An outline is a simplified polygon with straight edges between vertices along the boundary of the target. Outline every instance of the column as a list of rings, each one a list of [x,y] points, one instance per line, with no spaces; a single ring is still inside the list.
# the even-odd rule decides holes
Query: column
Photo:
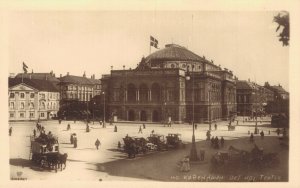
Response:
[[[151,90],[150,88],[149,91],[149,101],[152,101]]]

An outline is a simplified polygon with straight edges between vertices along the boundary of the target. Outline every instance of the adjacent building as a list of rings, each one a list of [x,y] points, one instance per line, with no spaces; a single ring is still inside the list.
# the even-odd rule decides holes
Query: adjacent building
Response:
[[[165,48],[157,51],[142,59],[135,70],[111,70],[110,75],[103,75],[102,82],[102,88],[105,93],[105,99],[107,106],[107,117],[129,121],[151,121],[156,122],[165,121],[182,122],[186,121],[205,122],[216,120],[227,119],[236,114],[236,78],[230,70],[224,69],[210,61],[190,51],[184,47],[174,44],[168,44]]]
[[[49,119],[57,117],[57,113],[59,109],[60,94],[56,86],[51,82],[47,80],[42,80],[26,78],[9,78],[8,100],[9,112],[9,121],[35,120],[39,120],[37,119],[44,120]]]

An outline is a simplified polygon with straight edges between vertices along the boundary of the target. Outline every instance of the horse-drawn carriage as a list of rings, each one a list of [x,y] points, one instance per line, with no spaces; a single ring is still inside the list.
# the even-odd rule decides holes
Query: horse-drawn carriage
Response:
[[[145,138],[141,137],[133,137],[125,136],[127,137],[123,138],[124,144],[124,150],[128,155],[129,158],[133,157],[133,158],[138,154],[143,153],[143,154],[147,153],[148,149],[147,144],[147,140]]]
[[[181,139],[181,134],[175,134],[169,133],[167,137],[166,135],[166,137],[168,148],[174,148],[178,149],[179,148],[183,148],[184,146],[184,145]]]
[[[280,162],[278,158],[277,153],[270,153],[264,154],[263,149],[258,148],[255,144],[254,148],[249,152],[245,150],[241,150],[236,148],[232,146],[229,147],[228,151],[219,151],[214,154],[211,159],[211,171],[224,173],[232,171],[252,169],[256,169],[266,167],[271,167],[276,165]]]
[[[62,169],[62,164],[64,164],[65,169],[66,165],[67,154],[60,154],[59,151],[59,144],[57,138],[49,135],[41,134],[38,138],[33,137],[29,137],[31,138],[31,145],[30,152],[31,160],[42,168],[47,168],[47,167],[51,169],[54,168],[56,172],[57,171],[57,167],[61,166],[61,171]]]
[[[168,150],[168,145],[167,145],[165,140],[164,135],[158,134],[150,134],[150,136],[148,138],[148,142],[156,146],[156,149],[159,150],[157,151]]]

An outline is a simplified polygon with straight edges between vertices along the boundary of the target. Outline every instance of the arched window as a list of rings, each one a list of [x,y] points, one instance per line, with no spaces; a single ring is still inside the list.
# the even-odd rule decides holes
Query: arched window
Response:
[[[139,88],[139,99],[141,102],[145,102],[148,101],[148,88],[146,84],[141,84]]]
[[[160,101],[161,95],[161,89],[158,83],[153,83],[151,87],[151,96],[153,101]]]
[[[23,109],[25,108],[25,103],[23,102],[21,102],[20,108]]]
[[[127,88],[128,92],[127,97],[128,97],[128,101],[131,102],[137,101],[136,100],[136,89],[135,85],[131,83],[132,84],[128,84]]]

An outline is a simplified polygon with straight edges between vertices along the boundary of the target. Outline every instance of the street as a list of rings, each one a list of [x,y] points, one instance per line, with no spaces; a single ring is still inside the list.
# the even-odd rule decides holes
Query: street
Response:
[[[36,122],[10,122],[10,126],[14,128],[10,138],[10,158],[11,178],[17,177],[17,172],[22,172],[22,177],[31,180],[48,180],[52,179],[59,180],[91,180],[98,181],[121,180],[132,180],[139,181],[143,180],[174,181],[251,181],[251,178],[259,178],[253,181],[287,181],[288,169],[288,150],[280,148],[277,136],[276,129],[269,126],[270,122],[266,122],[258,123],[258,128],[264,131],[266,137],[262,140],[258,134],[255,138],[256,143],[259,147],[263,147],[265,152],[275,152],[279,153],[280,163],[278,167],[255,172],[255,176],[249,172],[243,175],[243,179],[239,179],[238,174],[232,174],[232,176],[226,176],[224,180],[216,174],[210,173],[210,158],[217,150],[210,147],[210,141],[205,141],[208,128],[208,124],[199,124],[195,134],[197,145],[197,153],[200,148],[206,149],[205,160],[191,165],[191,171],[186,173],[180,172],[178,163],[184,156],[189,155],[192,132],[192,126],[187,124],[173,124],[172,127],[165,127],[160,124],[146,124],[146,129],[142,129],[142,133],[138,133],[141,124],[118,123],[114,123],[118,128],[118,132],[114,132],[114,126],[107,124],[105,129],[98,122],[90,123],[91,132],[85,132],[86,124],[83,122],[64,121],[60,124],[56,121],[46,121],[41,123],[45,128],[47,134],[50,130],[58,139],[60,146],[60,153],[68,153],[67,166],[65,170],[58,172],[40,169],[37,165],[33,165],[29,160],[30,150],[30,135],[33,135],[33,130]],[[130,136],[139,136],[147,138],[150,134],[152,130],[165,136],[169,133],[178,133],[182,134],[182,141],[188,145],[185,149],[172,150],[139,155],[134,159],[128,159],[127,154],[119,150],[117,146],[119,141],[123,144],[122,140],[127,134]],[[237,148],[250,151],[254,146],[249,141],[248,131],[253,132],[255,122],[244,122],[240,121],[235,131],[228,131],[227,126],[228,122],[219,122],[216,132],[212,123],[212,136],[224,137],[225,141],[225,147],[219,150],[226,150],[231,145]],[[78,140],[78,147],[74,149],[70,142],[70,135],[76,132]],[[100,140],[101,144],[98,151],[95,146],[95,142],[97,138]],[[189,178],[189,175],[199,176],[199,178],[193,179]],[[67,124],[71,124],[71,130],[67,131]],[[264,180],[260,175],[267,176]]]

